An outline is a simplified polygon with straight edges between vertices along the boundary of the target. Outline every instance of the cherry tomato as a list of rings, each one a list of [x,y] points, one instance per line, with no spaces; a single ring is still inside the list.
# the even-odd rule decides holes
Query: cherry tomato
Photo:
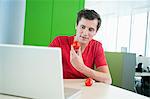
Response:
[[[86,87],[87,86],[91,86],[93,83],[93,79],[91,78],[87,78],[85,82]]]
[[[78,41],[74,41],[72,45],[75,51],[79,51],[78,50],[80,46],[80,43]]]

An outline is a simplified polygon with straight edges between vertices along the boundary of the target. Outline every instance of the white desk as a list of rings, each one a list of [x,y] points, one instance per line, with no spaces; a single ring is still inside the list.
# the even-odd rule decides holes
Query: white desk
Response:
[[[65,80],[64,83],[65,87],[74,88],[81,89],[82,91],[82,93],[80,99],[113,99],[111,98],[120,99],[149,99],[149,98],[135,93],[130,91],[125,90],[114,86],[101,83],[95,83],[90,87],[86,87],[84,84],[84,80]]]
[[[145,72],[139,73],[141,72],[136,72],[135,75],[137,77],[150,76],[150,72]]]
[[[86,87],[84,84],[85,79],[84,81],[84,79],[80,80],[82,79],[76,79],[72,80],[70,79],[66,79],[68,80],[64,80],[64,86],[67,87],[72,88],[81,89],[81,95],[79,99],[113,99],[111,98],[120,99],[149,99],[149,98],[135,93],[130,91],[125,90],[114,86],[101,83],[95,83],[90,87]],[[0,99],[22,99],[24,98],[9,97],[11,96],[0,95]]]

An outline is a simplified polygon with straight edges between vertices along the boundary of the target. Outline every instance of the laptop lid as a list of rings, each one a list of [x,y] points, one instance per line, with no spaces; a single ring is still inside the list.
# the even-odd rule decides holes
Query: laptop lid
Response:
[[[45,99],[64,99],[64,93],[63,80],[62,65],[61,50],[60,48],[40,47],[31,46],[11,45],[0,45],[0,69],[1,73],[0,80],[1,80],[0,91],[2,93],[8,94],[25,97]]]

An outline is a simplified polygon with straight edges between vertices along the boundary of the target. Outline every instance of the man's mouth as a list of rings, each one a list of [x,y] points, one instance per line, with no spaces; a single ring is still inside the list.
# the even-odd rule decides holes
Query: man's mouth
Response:
[[[80,36],[80,37],[84,39],[88,39],[88,37]]]

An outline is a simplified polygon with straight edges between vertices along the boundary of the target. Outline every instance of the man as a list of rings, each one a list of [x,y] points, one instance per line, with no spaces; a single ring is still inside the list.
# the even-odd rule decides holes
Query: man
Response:
[[[64,79],[74,79],[85,78],[89,77],[94,79],[94,80],[109,84],[113,83],[112,82],[111,77],[107,63],[105,57],[103,49],[101,43],[97,41],[92,39],[96,34],[101,24],[101,20],[99,15],[93,10],[84,9],[79,12],[78,11],[78,15],[76,25],[76,35],[74,36],[59,36],[55,38],[49,46],[52,47],[60,47],[62,51],[63,70],[63,75]],[[78,41],[80,43],[80,47],[78,51],[76,52],[73,47],[72,45],[74,41]],[[95,64],[97,71],[93,70]]]

